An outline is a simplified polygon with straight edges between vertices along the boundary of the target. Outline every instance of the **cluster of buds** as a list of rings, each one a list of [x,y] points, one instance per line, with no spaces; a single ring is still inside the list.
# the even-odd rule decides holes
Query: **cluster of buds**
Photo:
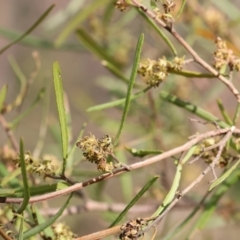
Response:
[[[90,136],[86,136],[84,137],[78,142],[76,144],[83,152],[84,157],[89,161],[96,164],[98,169],[99,170],[105,172],[111,172],[114,168],[113,164],[112,162],[108,163],[107,160],[108,156],[112,154],[113,152],[113,146],[111,136],[107,135],[100,139],[97,139],[94,135],[90,134]]]
[[[154,60],[148,59],[144,63],[140,63],[138,70],[138,73],[142,76],[147,78],[147,84],[154,87],[158,87],[160,83],[164,81],[167,77],[169,75],[169,71],[180,71],[182,70],[182,66],[184,63],[184,57],[181,58],[177,57],[174,58],[173,61],[167,61],[165,57],[164,56],[158,60]]]
[[[129,8],[129,4],[124,0],[119,0],[117,1],[116,1],[114,5],[116,5],[114,6],[122,12],[128,9]]]
[[[121,235],[120,233],[119,239],[124,240],[135,240],[139,239],[139,232],[142,231],[143,227],[144,227],[148,224],[147,223],[144,219],[140,218],[135,219],[137,220],[132,220],[129,222],[121,226]]]
[[[164,9],[164,11],[166,14],[171,12],[175,10],[176,5],[174,1],[170,0],[165,0],[163,4],[162,5]]]
[[[69,226],[66,225],[62,223],[57,223],[52,226],[54,235],[54,240],[70,240],[74,239],[75,235],[74,234],[70,229]]]
[[[30,152],[26,152],[24,155],[25,165],[26,163],[27,172],[33,174],[37,174],[40,176],[51,175],[55,175],[56,170],[55,169],[54,164],[53,166],[51,157],[44,157],[43,159],[39,160],[33,159],[33,158]],[[14,159],[14,164],[15,162],[16,167],[20,167],[20,155],[18,155],[17,158]]]
[[[161,19],[167,24],[172,24],[174,22],[174,18],[173,17],[170,13],[175,10],[176,4],[175,5],[174,1],[170,0],[165,0],[163,4],[162,3],[163,10],[164,8],[164,13],[162,13],[160,9],[155,7],[154,9],[153,9],[155,13],[157,18]]]
[[[202,143],[198,145],[194,153],[194,156],[198,156],[201,155],[201,158],[204,159],[205,163],[210,164],[211,164],[214,159],[215,159],[217,155],[219,150],[218,147],[212,149],[207,151],[203,150],[214,145],[218,143],[219,141],[219,139],[215,138],[208,138],[201,142]],[[220,158],[219,159],[217,165],[222,168],[226,167],[230,161],[235,159],[235,157],[228,153],[226,148],[224,148]]]
[[[223,41],[219,36],[215,41],[217,49],[214,53],[214,61],[213,65],[216,69],[220,70],[226,66],[228,66],[231,72],[232,71],[240,71],[240,58],[239,58],[234,55],[232,50],[228,48],[225,41]]]

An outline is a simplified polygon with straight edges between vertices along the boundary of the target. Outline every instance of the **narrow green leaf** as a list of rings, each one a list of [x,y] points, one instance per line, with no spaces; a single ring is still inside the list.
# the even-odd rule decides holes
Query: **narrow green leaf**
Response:
[[[62,171],[63,175],[65,171],[67,157],[68,153],[68,131],[67,126],[65,109],[64,104],[64,99],[62,82],[61,73],[60,67],[58,62],[54,62],[53,65],[53,74],[54,84],[56,99],[57,106],[59,118],[61,132],[62,148],[63,166]]]
[[[182,2],[179,10],[176,17],[177,19],[181,14],[182,13],[186,3],[186,0],[182,0]]]
[[[139,61],[140,63],[140,59],[143,43],[144,39],[144,35],[142,33],[140,37],[139,37],[136,49],[133,65],[131,74],[128,86],[127,94],[125,102],[125,104],[121,121],[119,128],[114,141],[114,145],[116,145],[117,144],[125,122],[130,104],[131,100],[131,93],[134,83],[137,73],[138,67]]]
[[[21,85],[21,89],[20,92],[22,92],[22,89],[25,88],[27,80],[26,77],[22,71],[19,65],[14,57],[10,56],[8,59],[11,66],[15,74],[19,80]]]
[[[103,16],[102,18],[102,22],[103,26],[108,27],[111,22],[111,20],[115,12],[115,8],[114,4],[111,3],[113,2],[108,2],[110,3],[106,4],[106,9],[105,7],[104,12],[102,16]]]
[[[107,61],[110,65],[114,65],[115,67],[115,68],[120,64],[111,56],[107,53],[106,49],[99,45],[88,33],[88,32],[81,28],[78,28],[76,32],[77,37],[82,44],[90,51],[96,56],[102,60],[103,60]]]
[[[81,25],[82,22],[87,19],[87,17],[101,7],[108,3],[111,0],[104,0],[98,1],[100,0],[95,0],[87,6],[86,7],[82,12],[82,10],[73,18],[71,20],[67,25],[62,31],[57,38],[55,42],[55,45],[59,47],[76,28]]]
[[[167,45],[168,45],[172,52],[174,56],[177,56],[177,52],[174,46],[170,40],[161,30],[152,20],[147,17],[145,13],[141,10],[137,8],[137,10],[147,23],[156,31]]]
[[[57,191],[64,188],[64,185],[66,189],[67,185],[62,182],[58,182],[58,183],[42,185],[38,186],[30,187],[30,192],[31,196],[46,194],[47,193]]]
[[[184,109],[189,112],[205,120],[210,122],[214,122],[218,124],[221,128],[228,128],[232,126],[230,125],[225,122],[220,120],[213,115],[209,112],[189,102],[184,101],[180,99],[176,96],[164,91],[163,90],[160,94],[161,99],[165,101],[173,104]],[[238,151],[238,148],[236,144],[230,138],[230,145],[234,150]]]
[[[189,150],[183,159],[179,161],[174,179],[170,190],[164,199],[162,203],[156,211],[152,216],[157,216],[161,214],[167,207],[169,205],[176,195],[176,193],[178,189],[180,182],[182,172],[182,168],[183,164],[185,164],[190,158],[193,155],[196,148],[195,146],[190,149]]]
[[[213,122],[217,122],[217,123],[220,127],[224,128],[231,127],[228,124],[220,120],[210,113],[199,107],[189,102],[184,101],[180,99],[177,97],[176,96],[164,91],[161,91],[160,94],[161,99],[182,108],[207,121]]]
[[[23,215],[20,219],[20,224],[19,231],[18,240],[23,240],[23,224],[24,220]]]
[[[235,127],[235,125],[238,120],[240,113],[240,103],[238,103],[236,108],[233,120],[233,124]]]
[[[114,226],[119,222],[122,220],[122,219],[127,213],[130,208],[136,204],[136,203],[143,195],[154,183],[159,177],[160,176],[157,176],[153,178],[138,192],[138,193],[126,207],[119,215],[115,220],[109,227],[110,228]]]
[[[228,124],[232,126],[233,124],[233,123],[230,117],[226,111],[226,110],[223,105],[222,101],[219,99],[218,98],[217,103],[219,108],[224,119]]]
[[[159,150],[140,150],[133,148],[129,148],[125,147],[128,151],[129,152],[134,156],[141,157],[143,157],[154,154],[154,155],[156,154],[160,154],[164,152],[165,151]]]
[[[212,183],[209,189],[209,191],[210,191],[221,183],[227,178],[230,176],[230,175],[236,168],[240,162],[240,158],[235,164],[220,177],[215,181]]]
[[[62,182],[58,182],[60,183],[35,186],[29,187],[30,196],[33,196],[40,195],[56,191],[63,189],[67,187],[67,185]],[[0,187],[0,196],[3,197],[17,197],[19,198],[24,197],[24,188],[22,187],[18,188],[12,189],[1,189]]]
[[[0,177],[4,177],[3,178],[9,175],[9,170],[6,168],[5,163],[4,165],[1,161],[0,163]],[[8,184],[11,188],[15,188],[16,186],[20,186],[19,181],[18,179],[14,178],[12,180],[8,182]],[[1,182],[0,185],[3,183],[0,181]],[[1,180],[3,180],[2,178]]]
[[[48,217],[44,217],[41,213],[39,209],[36,205],[35,203],[34,208],[35,206],[36,216],[38,220],[38,224],[41,224],[47,221]],[[53,230],[51,227],[51,226],[48,227],[43,230],[43,231],[45,235],[46,236],[50,238],[50,239],[54,239],[54,235]],[[29,240],[34,240],[34,237],[33,237]],[[40,208],[41,210],[41,207]]]
[[[174,73],[176,75],[184,76],[188,78],[216,78],[216,76],[212,75],[214,74],[206,73],[196,72],[184,70],[179,71],[169,70],[169,73]]]
[[[10,123],[9,124],[9,128],[13,129],[14,128],[29,114],[40,101],[45,95],[45,89],[41,89],[38,94],[36,98],[30,106],[23,112],[18,116]]]
[[[154,0],[150,0],[150,5],[154,11],[155,8],[157,8],[156,1]]]
[[[68,199],[65,203],[56,214],[52,217],[48,219],[44,222],[43,223],[24,232],[23,237],[23,239],[27,239],[32,236],[34,236],[50,226],[60,217],[67,206],[72,196],[72,194],[71,194]]]
[[[106,102],[108,103],[100,104],[89,108],[85,111],[90,112],[97,111],[110,108],[122,105],[126,102],[126,98],[124,98],[110,102]],[[150,89],[152,88],[150,87],[148,87],[135,94],[131,95],[130,100],[132,100],[136,99],[141,96],[145,93]]]
[[[23,201],[20,207],[17,211],[18,214],[24,213],[23,212],[26,208],[28,204],[30,197],[30,193],[28,183],[27,169],[26,169],[24,153],[24,147],[22,139],[20,141],[20,160],[21,170],[23,182],[24,190],[24,194]]]
[[[29,35],[27,36],[18,43],[20,44],[36,48],[46,49],[53,50],[61,50],[74,51],[74,52],[78,51],[84,52],[85,50],[81,45],[77,44],[65,43],[67,44],[62,44],[61,47],[57,48],[54,44],[54,43],[45,39],[42,39],[32,35]],[[23,34],[20,32],[7,29],[1,28],[0,29],[0,36],[1,36],[11,41],[15,39],[20,37]]]
[[[1,88],[0,95],[0,114],[2,109],[6,96],[7,92],[7,87],[8,89],[7,85],[5,85]]]
[[[15,44],[20,41],[26,36],[34,30],[46,17],[53,8],[56,5],[51,5],[40,17],[27,31],[20,36],[4,47],[0,50],[0,54],[1,54],[9,48]]]
[[[1,182],[1,185],[2,187],[9,183],[10,181],[14,179],[21,174],[21,170],[22,169],[18,168],[16,169],[4,177],[3,178]],[[26,167],[27,170],[29,167]]]
[[[197,146],[194,146],[190,148],[187,153],[182,160],[180,160],[182,165],[186,163],[193,155],[195,153],[196,147]]]
[[[15,190],[13,189],[4,189],[0,188],[0,197],[5,197],[12,196],[15,192]]]

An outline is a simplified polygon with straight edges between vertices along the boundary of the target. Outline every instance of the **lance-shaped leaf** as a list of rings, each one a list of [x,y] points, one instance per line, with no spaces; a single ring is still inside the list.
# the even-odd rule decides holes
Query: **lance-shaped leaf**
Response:
[[[185,6],[186,2],[186,0],[182,0],[182,2],[179,10],[176,17],[177,18],[180,16]]]
[[[1,111],[6,97],[7,91],[7,85],[4,85],[1,90],[0,93],[0,113]]]
[[[209,189],[209,191],[210,191],[225,180],[225,179],[229,177],[230,175],[236,168],[239,164],[240,162],[240,158],[235,164],[220,177],[215,181],[212,183]]]
[[[123,99],[116,100],[114,101],[101,104],[91,107],[86,110],[88,112],[97,111],[110,108],[123,105],[125,103],[126,99],[127,98],[121,98]],[[136,99],[141,96],[145,93],[150,89],[152,88],[150,87],[148,87],[135,94],[131,95],[130,100],[132,100]]]
[[[23,38],[19,43],[19,44],[36,48],[46,49],[53,50],[64,50],[78,52],[84,52],[85,50],[83,47],[78,44],[74,44],[70,43],[62,44],[61,47],[59,47],[57,48],[54,43],[45,39],[39,38],[35,36],[31,35],[29,35]],[[8,29],[0,28],[0,36],[12,41],[13,40],[19,38],[22,34],[21,32],[13,30]]]
[[[27,171],[25,162],[24,151],[24,147],[22,139],[20,141],[20,162],[22,177],[23,181],[24,193],[23,201],[20,207],[17,211],[18,214],[24,213],[23,212],[26,208],[28,204],[30,197],[30,193],[28,183]]]
[[[142,33],[138,40],[138,42],[136,48],[134,61],[130,78],[128,86],[127,95],[126,94],[125,104],[121,121],[118,131],[115,138],[114,145],[116,145],[118,141],[124,125],[126,119],[130,104],[131,100],[131,93],[134,83],[137,74],[138,66],[140,61],[140,57],[144,39],[144,35]]]
[[[153,178],[138,192],[138,193],[126,207],[119,215],[115,220],[109,227],[110,228],[114,226],[119,222],[120,222],[122,218],[126,215],[129,209],[136,204],[136,203],[143,195],[155,182],[159,177],[160,176],[157,176]]]
[[[66,114],[64,104],[64,98],[62,82],[61,73],[60,67],[58,62],[54,62],[53,65],[53,74],[54,84],[56,99],[57,106],[59,118],[61,132],[62,150],[63,164],[62,173],[66,172],[65,171],[66,162],[67,158],[68,150],[68,130],[67,125]]]
[[[173,104],[186,110],[203,119],[207,121],[213,122],[217,122],[218,125],[223,128],[230,127],[230,125],[229,125],[223,121],[220,120],[209,112],[189,102],[184,101],[179,98],[176,96],[164,91],[161,91],[160,94],[161,99],[165,101]]]
[[[0,54],[1,54],[9,48],[15,44],[20,41],[26,36],[34,30],[46,17],[53,8],[56,5],[51,5],[40,17],[27,31],[20,36],[4,47],[0,50]]]
[[[34,236],[42,231],[53,224],[56,220],[60,217],[67,206],[72,196],[72,194],[71,194],[66,202],[55,215],[47,220],[43,223],[24,232],[23,237],[23,239],[27,239],[31,237],[32,236]]]
[[[167,207],[169,205],[176,195],[176,193],[178,189],[180,183],[182,171],[182,167],[190,158],[193,155],[196,148],[195,146],[188,151],[186,155],[182,160],[180,159],[178,164],[175,176],[170,190],[164,199],[162,203],[153,215],[153,216],[157,216],[161,214]]]

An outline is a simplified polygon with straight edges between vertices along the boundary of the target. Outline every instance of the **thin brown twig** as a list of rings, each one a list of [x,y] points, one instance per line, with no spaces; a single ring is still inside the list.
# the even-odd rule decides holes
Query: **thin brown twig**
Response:
[[[111,228],[105,229],[94,233],[77,238],[73,239],[76,240],[99,240],[112,235],[120,233],[122,231],[121,226],[123,225],[119,225],[115,226]],[[149,218],[144,218],[142,219],[146,221],[150,221],[154,218],[151,217]]]
[[[230,138],[234,130],[234,126],[233,128],[231,128],[229,132],[224,137],[220,142],[219,148],[218,152],[216,156],[210,165],[210,167],[213,173],[214,177],[213,181],[215,181],[217,178],[214,168],[216,164],[220,158],[222,154],[224,148],[227,142]]]
[[[91,234],[76,238],[73,240],[95,240],[102,239],[109,236],[117,234],[121,232],[121,225],[120,225],[107,229],[105,229],[101,231],[96,232]]]
[[[206,138],[212,137],[225,134],[230,130],[227,128],[225,129],[221,129],[210,131],[206,133],[200,134],[186,143],[180,146],[165,152],[161,154],[133,164],[128,166],[130,166],[132,171],[149,165],[160,161],[175,155],[184,151],[186,151],[199,142]],[[80,183],[77,183],[64,189],[54,192],[32,197],[30,198],[29,203],[40,202],[46,200],[48,200],[68,194],[83,188],[92,184],[117,176],[126,172],[128,172],[125,168],[120,168],[115,170],[111,173],[106,173],[99,176]],[[7,203],[21,203],[23,200],[23,198],[7,198],[1,197],[0,202]],[[240,134],[240,129],[233,128],[232,132],[236,134]]]
[[[174,28],[173,26],[169,27],[165,22],[158,18],[156,14],[151,11],[137,0],[131,0],[132,5],[140,9],[149,17],[158,23],[159,25],[167,30],[192,56],[195,62],[202,66],[205,69],[211,73],[228,87],[229,89],[237,99],[238,102],[240,102],[240,95],[236,87],[226,78],[222,75],[215,69],[201,58],[193,49],[178,33]]]

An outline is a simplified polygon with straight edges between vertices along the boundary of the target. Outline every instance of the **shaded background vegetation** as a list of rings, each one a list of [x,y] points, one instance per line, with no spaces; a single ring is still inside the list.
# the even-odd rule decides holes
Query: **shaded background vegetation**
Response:
[[[41,66],[30,88],[22,106],[6,116],[9,123],[32,103],[42,87],[46,90],[45,94],[35,107],[19,124],[15,130],[16,139],[23,137],[26,149],[33,153],[38,141],[41,127],[47,122],[47,129],[41,154],[51,154],[61,159],[59,140],[59,126],[52,80],[52,64],[56,59],[61,66],[64,89],[67,96],[71,116],[72,142],[76,142],[80,130],[84,122],[88,122],[84,134],[92,133],[98,137],[108,134],[114,137],[118,128],[123,108],[119,107],[93,112],[85,112],[89,107],[116,99],[125,97],[127,85],[103,66],[100,58],[78,38],[74,30],[81,28],[108,54],[121,72],[128,78],[131,70],[136,43],[141,32],[146,35],[141,59],[156,59],[165,56],[169,59],[173,58],[172,52],[160,37],[133,8],[123,12],[114,8],[112,1],[104,1],[82,21],[76,20],[76,25],[60,43],[60,35],[68,29],[73,20],[97,1],[23,1],[0,1],[1,8],[0,23],[0,45],[4,46],[18,35],[26,30],[52,3],[57,4],[47,18],[29,35],[21,42],[15,45],[2,54],[0,59],[1,71],[0,84],[8,84],[7,103],[13,102],[19,91],[21,74],[14,72],[18,67],[27,80],[33,72],[36,64],[32,56],[33,51],[37,51]],[[193,103],[222,119],[216,100],[221,99],[230,116],[234,115],[236,104],[234,97],[224,85],[215,79],[188,78],[171,74],[165,82],[136,100],[132,103],[117,152],[120,160],[132,163],[140,160],[126,151],[124,147],[146,149],[168,150],[185,142],[189,136],[201,131],[205,131],[214,128],[210,125],[203,125],[190,122],[188,118],[194,116],[175,106],[162,101],[159,96],[160,90],[166,90],[182,99]],[[182,14],[176,21],[175,26],[178,31],[196,51],[209,63],[213,62],[212,55],[215,49],[214,41],[217,35],[225,40],[238,56],[240,52],[239,37],[240,5],[238,1],[193,1],[188,1]],[[140,199],[139,204],[158,206],[168,191],[175,172],[175,164],[169,159],[164,161],[116,178],[96,184],[84,189],[85,194],[96,201],[114,203],[128,203],[152,175],[161,175],[160,180]],[[239,196],[236,185],[221,201],[217,210],[201,233],[195,235],[194,239],[227,239],[237,239],[239,219]],[[116,218],[116,213],[97,211],[91,211],[65,217],[61,220],[68,224],[76,234],[82,235],[105,228]],[[192,209],[206,191],[205,186],[210,179],[206,178],[177,206],[169,214],[160,225],[158,233],[161,237],[179,223]],[[81,151],[77,149],[74,156],[74,169],[67,169],[67,176],[77,181],[82,181],[98,174],[94,166],[84,161]],[[181,185],[186,186],[200,173],[205,163],[199,163],[185,167]],[[62,204],[61,198],[38,205],[41,209]],[[173,40],[179,56],[189,57],[185,50]],[[0,145],[2,146],[8,141],[3,129],[0,129]],[[202,71],[200,67],[190,64],[185,67],[189,70]],[[136,82],[141,88],[145,87],[144,79],[138,76]],[[75,197],[71,204],[83,204],[82,199]],[[140,215],[136,214],[127,216],[128,220]],[[149,216],[153,212],[146,212],[140,216]],[[176,1],[177,10],[182,1]],[[141,1],[148,6],[150,1]],[[240,87],[236,80],[234,85]],[[237,80],[238,76],[233,76]]]

